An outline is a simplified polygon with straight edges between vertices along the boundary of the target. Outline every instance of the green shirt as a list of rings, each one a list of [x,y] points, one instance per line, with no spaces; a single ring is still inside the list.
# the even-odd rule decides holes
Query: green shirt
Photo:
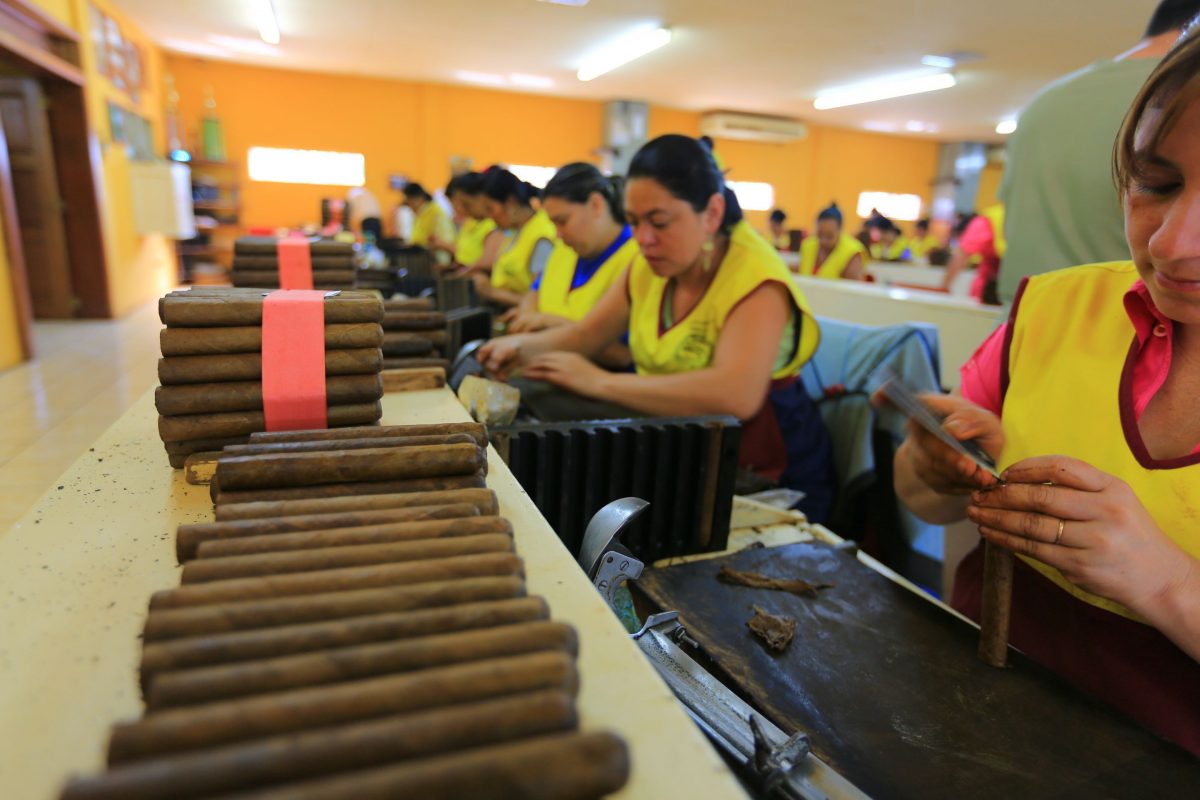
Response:
[[[1112,175],[1113,146],[1123,119],[1135,95],[1159,61],[1152,58],[1097,62],[1042,89],[1021,113],[1017,131],[1010,136],[1007,147],[1007,164],[998,197],[1006,208],[1005,234],[1008,246],[1000,270],[999,291],[1002,298],[1011,301],[1023,277],[1075,265],[1130,259],[1121,208]]]

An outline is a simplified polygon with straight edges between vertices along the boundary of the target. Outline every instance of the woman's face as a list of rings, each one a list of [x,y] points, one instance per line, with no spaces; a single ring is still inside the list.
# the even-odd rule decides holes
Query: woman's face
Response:
[[[599,194],[593,192],[586,202],[580,203],[571,202],[561,197],[546,197],[541,205],[555,225],[559,238],[581,256],[587,258],[596,256],[608,244],[596,242],[606,227],[603,222],[608,213],[607,204]]]
[[[456,220],[464,220],[471,215],[469,205],[468,196],[460,191],[452,194],[450,200]]]
[[[510,229],[515,226],[515,216],[514,211],[517,204],[512,198],[502,202],[485,196],[485,200],[487,215],[494,220],[498,227],[505,229]]]
[[[485,195],[481,194],[465,195],[467,212],[472,217],[478,220],[488,219],[490,216],[487,205],[487,199]]]
[[[835,220],[829,219],[818,220],[817,227],[817,235],[818,241],[822,249],[828,250],[832,250],[837,244],[841,234],[841,227]]]
[[[1196,100],[1185,110],[1155,152],[1146,154],[1145,178],[1134,179],[1124,193],[1125,230],[1135,264],[1157,307],[1170,319],[1185,324],[1200,324],[1200,100]],[[1143,122],[1153,123],[1157,110],[1147,109]],[[1139,130],[1138,139],[1147,127],[1144,123]]]
[[[703,247],[717,231],[724,213],[724,197],[718,194],[711,196],[705,209],[698,212],[686,201],[675,197],[661,184],[652,178],[632,178],[626,186],[625,197],[626,216],[641,251],[653,271],[661,277],[673,277],[685,272],[697,262]]]

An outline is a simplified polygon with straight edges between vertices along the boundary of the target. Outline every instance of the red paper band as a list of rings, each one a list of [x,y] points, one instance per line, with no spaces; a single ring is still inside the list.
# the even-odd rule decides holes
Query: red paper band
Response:
[[[313,290],[313,285],[311,251],[309,241],[304,238],[285,238],[277,241],[277,256],[280,279],[280,289]]]
[[[262,392],[266,431],[301,430],[327,427],[324,333],[324,291],[278,290],[265,295],[263,307],[262,334]]]

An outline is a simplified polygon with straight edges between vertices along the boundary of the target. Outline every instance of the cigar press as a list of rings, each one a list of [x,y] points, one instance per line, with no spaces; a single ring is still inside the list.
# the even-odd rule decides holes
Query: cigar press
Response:
[[[699,649],[680,621],[678,612],[670,611],[650,615],[632,637],[691,717],[724,756],[738,766],[760,796],[793,800],[864,800],[868,797],[811,751],[806,734],[798,731],[790,737],[723,685],[682,648]],[[592,517],[586,529],[579,556],[580,565],[611,608],[619,613],[617,593],[623,583],[640,578],[645,565],[628,551],[620,541],[621,535],[650,504],[639,498],[624,498],[605,505]]]

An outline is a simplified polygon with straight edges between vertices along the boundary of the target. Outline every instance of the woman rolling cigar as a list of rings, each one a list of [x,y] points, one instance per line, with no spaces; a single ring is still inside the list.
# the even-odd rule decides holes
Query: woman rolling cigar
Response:
[[[801,506],[813,519],[823,519],[832,503],[832,483],[829,438],[817,411],[799,384],[798,371],[815,351],[820,333],[806,303],[775,249],[750,228],[708,150],[692,138],[670,134],[647,143],[632,159],[625,194],[626,215],[641,253],[580,323],[495,340],[480,350],[480,359],[499,374],[521,365],[526,377],[547,381],[586,396],[604,399],[654,416],[732,414],[745,421],[740,458],[742,466],[808,494]],[[637,374],[605,372],[590,361],[627,333]]]
[[[499,227],[512,232],[508,245],[497,257],[489,280],[481,274],[475,278],[476,289],[481,297],[505,308],[515,306],[530,289],[535,278],[543,272],[558,241],[554,224],[543,210],[535,208],[533,202],[541,196],[539,190],[507,170],[493,166],[485,173],[483,188],[490,216]]]
[[[555,226],[563,244],[555,248],[543,274],[535,279],[531,290],[509,314],[508,331],[512,333],[538,331],[579,321],[597,304],[609,287],[620,280],[639,251],[630,227],[625,223],[621,181],[605,176],[592,164],[575,162],[560,169],[543,190],[543,206]],[[599,359],[602,364],[625,368],[630,362],[629,348],[622,342],[609,348]]]
[[[483,209],[484,197],[482,192],[483,176],[476,172],[470,172],[454,177],[446,187],[446,194],[454,208],[457,233],[453,240],[443,239],[441,235],[431,237],[429,247],[434,250],[449,253],[453,258],[453,265],[470,269],[483,269],[490,268],[501,248],[505,236]]]
[[[1200,39],[1193,28],[1154,71],[1133,104],[1116,143],[1115,171],[1133,261],[1077,267],[1029,278],[1018,293],[1008,323],[983,344],[963,370],[962,396],[927,398],[929,406],[947,416],[943,427],[959,439],[977,439],[998,461],[1005,482],[1000,486],[925,433],[913,430],[895,458],[897,492],[922,518],[943,523],[966,517],[978,525],[984,540],[1018,554],[1012,590],[1011,642],[1024,653],[1200,756],[1200,495],[1200,201]],[[977,548],[959,567],[952,604],[970,616],[979,616],[982,556]]]
[[[415,216],[410,240],[410,244],[431,250],[431,242],[438,238],[447,239],[453,238],[454,228],[446,213],[422,185],[414,182],[406,185],[403,190],[404,205],[413,211]],[[436,261],[440,264],[449,264],[449,254],[434,249],[433,253]]]

